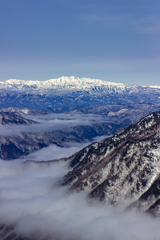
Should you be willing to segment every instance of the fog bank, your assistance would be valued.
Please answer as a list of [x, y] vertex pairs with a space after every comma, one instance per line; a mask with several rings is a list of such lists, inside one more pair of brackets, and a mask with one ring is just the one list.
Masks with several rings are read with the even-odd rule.
[[21, 125], [18, 124], [10, 125], [9, 124], [3, 125], [0, 124], [0, 129], [1, 135], [14, 135], [19, 134], [22, 132], [44, 132], [49, 131], [64, 130], [75, 127], [76, 126], [92, 126], [93, 124], [100, 123], [105, 123], [109, 120], [108, 119], [107, 117], [103, 117], [99, 115], [93, 114], [50, 114], [46, 115], [31, 115], [23, 116], [26, 118], [37, 122], [37, 124]]
[[64, 175], [69, 171], [68, 163], [64, 162], [58, 163], [47, 163], [43, 164], [30, 162], [24, 163], [17, 160], [7, 162], [0, 159], [0, 224], [14, 224], [16, 233], [28, 236], [31, 234], [35, 234], [40, 236], [53, 237], [50, 239], [69, 240], [71, 239], [82, 240], [156, 240], [160, 239], [160, 219], [156, 219], [146, 214], [130, 212], [123, 212], [119, 209], [89, 200], [85, 192], [75, 193], [69, 193], [69, 187], [60, 187], [59, 183]]

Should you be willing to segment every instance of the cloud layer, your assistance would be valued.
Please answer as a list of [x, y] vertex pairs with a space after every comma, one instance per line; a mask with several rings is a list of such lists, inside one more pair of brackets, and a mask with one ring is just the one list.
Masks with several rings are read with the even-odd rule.
[[108, 119], [107, 117], [103, 117], [95, 114], [68, 114], [49, 114], [47, 115], [40, 115], [36, 116], [30, 115], [32, 116], [27, 115], [26, 118], [29, 119], [33, 120], [39, 123], [40, 124], [22, 125], [0, 125], [0, 129], [1, 135], [13, 135], [18, 134], [21, 132], [37, 132], [41, 131], [42, 132], [46, 131], [65, 130], [70, 128], [73, 127], [81, 125], [82, 126], [90, 126], [97, 123], [102, 122], [102, 123], [107, 121]]
[[67, 146], [65, 147], [59, 147], [55, 145], [51, 144], [50, 146], [46, 147], [43, 148], [26, 156], [22, 156], [19, 160], [26, 160], [43, 161], [54, 160], [56, 159], [65, 158], [70, 156], [75, 153], [79, 151], [83, 148], [89, 144], [89, 142], [81, 143], [75, 143], [69, 142], [71, 143], [65, 143], [63, 144]]
[[[46, 162], [50, 160], [69, 156], [86, 146], [89, 142], [83, 143], [65, 143], [66, 147], [62, 148], [54, 145], [49, 146], [18, 160], [10, 161], [6, 161], [0, 160], [0, 224], [13, 225], [17, 234], [27, 236], [34, 235], [59, 240], [119, 240], [156, 240], [160, 239], [160, 219], [153, 218], [148, 214], [124, 211], [120, 208], [114, 208], [89, 199], [86, 192], [70, 192], [68, 187], [61, 187], [60, 183], [64, 175], [70, 170], [68, 162]], [[74, 124], [74, 121], [79, 119], [80, 122], [86, 121], [86, 117], [77, 115], [77, 117], [69, 116], [63, 116], [59, 119], [56, 115], [48, 115], [41, 119], [34, 117], [46, 127], [50, 120], [52, 124], [47, 126], [48, 128], [56, 126], [60, 127]], [[89, 115], [87, 120], [89, 123], [101, 120]], [[99, 141], [108, 136], [94, 138], [94, 141]], [[25, 160], [46, 161], [41, 163], [30, 162]], [[49, 119], [45, 120], [47, 116]]]
[[17, 160], [15, 161], [6, 162], [1, 160], [0, 165], [1, 172], [0, 177], [0, 214], [1, 212], [0, 224], [13, 224], [17, 234], [21, 234], [27, 236], [34, 234], [41, 236], [52, 237], [52, 239], [69, 240], [69, 239], [92, 240], [144, 240], [160, 239], [160, 232], [159, 228], [160, 220], [143, 213], [127, 212], [122, 212], [121, 209], [115, 208], [92, 201], [87, 198], [87, 193], [83, 192], [77, 193], [70, 193], [68, 187], [60, 187], [59, 183], [64, 175], [69, 171], [68, 163], [46, 163], [42, 164], [29, 162], [23, 163]]

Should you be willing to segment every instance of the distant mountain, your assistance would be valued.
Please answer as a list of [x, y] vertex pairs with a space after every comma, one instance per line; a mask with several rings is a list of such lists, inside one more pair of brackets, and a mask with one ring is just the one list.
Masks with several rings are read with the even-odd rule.
[[124, 204], [125, 207], [137, 209], [141, 211], [146, 211], [151, 212], [156, 215], [160, 215], [160, 145], [160, 112], [154, 112], [141, 120], [137, 123], [132, 125], [126, 129], [121, 131], [113, 136], [100, 142], [93, 143], [75, 154], [68, 159], [73, 170], [68, 173], [64, 178], [63, 185], [71, 184], [71, 189], [82, 190], [86, 190], [89, 194], [90, 197], [97, 198], [104, 203], [108, 203], [116, 205], [119, 204]]
[[[36, 116], [40, 118], [46, 115], [46, 120], [49, 115], [44, 112], [40, 112], [26, 108], [24, 109], [12, 108], [0, 109], [0, 125], [6, 125], [6, 129], [1, 128], [0, 141], [0, 158], [5, 159], [14, 159], [40, 149], [48, 146], [51, 144], [55, 144], [62, 147], [65, 146], [65, 142], [82, 142], [87, 140], [92, 141], [94, 137], [106, 135], [112, 135], [124, 128], [138, 121], [143, 117], [150, 113], [154, 110], [160, 110], [160, 104], [134, 104], [130, 105], [123, 105], [89, 106], [78, 107], [74, 106], [63, 109], [59, 109], [60, 112], [66, 110], [66, 113], [69, 113], [73, 116], [85, 116], [86, 119], [88, 115], [92, 118], [92, 115], [87, 114], [94, 114], [93, 116], [101, 116], [103, 121], [97, 122], [92, 121], [92, 125], [84, 125], [70, 126], [69, 128], [54, 130], [47, 130], [45, 131], [41, 129], [41, 124], [39, 124], [34, 120]], [[9, 134], [5, 134], [5, 130], [8, 132], [8, 125], [15, 125], [20, 126], [27, 125], [29, 126], [35, 124], [31, 132], [24, 128], [19, 128], [18, 132], [14, 127], [12, 127], [13, 131]], [[46, 111], [57, 112], [57, 108], [47, 108]], [[35, 128], [37, 129], [38, 124], [38, 131], [33, 129]], [[56, 115], [58, 119], [59, 115]]]
[[[41, 124], [31, 119], [32, 115], [41, 117], [45, 115], [47, 120], [47, 113], [40, 113], [40, 112], [28, 109], [8, 108], [6, 109], [0, 109], [0, 126], [1, 130], [0, 139], [0, 158], [7, 160], [11, 160], [19, 157], [23, 155], [27, 155], [44, 147], [54, 144], [60, 147], [66, 146], [66, 142], [83, 142], [87, 140], [92, 141], [94, 137], [105, 135], [112, 135], [116, 132], [123, 128], [127, 127], [130, 124], [121, 122], [117, 123], [116, 121], [96, 122], [92, 121], [87, 125], [82, 125], [79, 123], [75, 126], [66, 127], [61, 129], [56, 130], [51, 128], [45, 131], [41, 129]], [[30, 125], [34, 124], [32, 131], [25, 128], [20, 128], [16, 129], [12, 126], [11, 133], [7, 134], [9, 130], [8, 125], [17, 125], [19, 126], [24, 125]], [[26, 119], [28, 115], [30, 115], [30, 119]], [[36, 129], [38, 124], [38, 130]]]
[[62, 78], [53, 79], [45, 81], [28, 81], [12, 79], [8, 80], [4, 82], [0, 82], [0, 96], [1, 108], [13, 107], [24, 108], [28, 108], [38, 110], [42, 108], [51, 107], [67, 107], [75, 105], [79, 106], [86, 105], [97, 105], [120, 104], [145, 103], [160, 103], [160, 89], [158, 88], [145, 87], [134, 85], [127, 85], [120, 83], [109, 82], [96, 79], [83, 78], [69, 77], [60, 77]]
[[101, 88], [105, 88], [111, 91], [115, 90], [113, 91], [119, 92], [124, 91], [126, 87], [125, 85], [126, 84], [103, 81], [98, 79], [82, 78], [77, 78], [73, 76], [71, 77], [64, 77], [53, 79], [52, 79], [45, 81], [36, 81], [28, 80], [30, 81], [11, 79], [4, 82], [0, 82], [0, 88], [3, 89], [7, 90], [24, 91], [29, 91], [27, 92], [34, 91], [38, 91], [40, 92], [46, 90], [44, 91], [56, 90], [61, 91], [63, 90], [68, 91], [72, 91], [77, 90], [75, 91], [81, 90], [79, 91], [86, 90], [84, 91], [90, 90], [97, 91]]
[[[65, 142], [83, 142], [86, 140], [92, 141], [94, 137], [105, 135], [114, 135], [99, 142], [93, 143], [68, 158], [61, 159], [69, 162], [72, 170], [65, 175], [61, 182], [61, 185], [69, 185], [72, 191], [84, 191], [88, 192], [88, 196], [99, 200], [105, 204], [122, 205], [126, 209], [132, 209], [144, 212], [148, 212], [156, 216], [160, 216], [160, 110], [160, 88], [157, 86], [144, 87], [133, 85], [128, 85], [113, 83], [95, 79], [68, 77], [57, 78], [46, 81], [27, 81], [11, 79], [0, 83], [0, 108], [5, 108], [0, 110], [0, 157], [4, 160], [11, 160], [48, 146], [54, 144], [61, 147], [66, 146]], [[29, 115], [37, 116], [43, 114], [47, 117], [49, 112], [55, 113], [86, 114], [97, 114], [103, 116], [107, 119], [106, 122], [97, 122], [87, 125], [78, 125], [58, 130], [51, 130], [41, 131], [41, 127], [39, 123], [39, 131], [17, 131], [14, 128], [18, 129], [38, 125]], [[35, 239], [49, 239], [42, 236], [39, 238], [35, 236], [18, 236], [13, 225], [8, 225], [2, 224], [0, 227], [0, 237], [5, 240], [10, 239], [20, 240], [24, 239], [28, 240]], [[9, 134], [4, 131], [12, 128], [13, 132]], [[146, 117], [143, 117], [150, 113], [152, 113]]]
[[160, 86], [154, 85], [152, 87], [152, 85], [148, 87], [153, 88], [160, 88]]
[[32, 110], [28, 108], [21, 109], [13, 107], [8, 107], [10, 108], [4, 108], [0, 109], [0, 113], [4, 113], [16, 115], [20, 116], [25, 115], [44, 115], [48, 113], [46, 113], [41, 111], [41, 112], [34, 110]]
[[[37, 122], [29, 119], [27, 119], [19, 115], [20, 111], [18, 112], [12, 110], [12, 111], [9, 111], [8, 108], [5, 112], [5, 109], [0, 109], [0, 124], [4, 125], [8, 124], [11, 125], [18, 124], [22, 125], [37, 124]], [[9, 109], [11, 110], [13, 108]]]
[[160, 111], [160, 104], [155, 104], [157, 103], [151, 104], [145, 104], [132, 103], [134, 104], [104, 105], [99, 106], [97, 105], [84, 105], [80, 106], [74, 105], [72, 106], [59, 108], [49, 107], [42, 109], [41, 108], [41, 112], [50, 113], [70, 113], [77, 114], [75, 113], [90, 114], [97, 114], [102, 116], [106, 116], [109, 120], [110, 122], [121, 123], [128, 123], [128, 127], [131, 124], [138, 122], [140, 119], [146, 116], [155, 111]]

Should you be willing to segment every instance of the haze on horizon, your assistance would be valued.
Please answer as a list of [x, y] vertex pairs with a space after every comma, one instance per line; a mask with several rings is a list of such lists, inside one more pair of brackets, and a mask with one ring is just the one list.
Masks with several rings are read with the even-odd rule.
[[160, 69], [160, 2], [156, 0], [151, 1], [147, 0], [113, 0], [106, 1], [90, 0], [86, 1], [82, 0], [45, 0], [34, 1], [30, 0], [6, 0], [0, 2], [0, 32], [1, 36], [0, 41], [0, 82], [9, 79], [38, 80], [45, 80], [65, 76], [72, 76], [94, 78], [116, 82], [121, 82], [127, 84], [148, 85], [159, 85]]

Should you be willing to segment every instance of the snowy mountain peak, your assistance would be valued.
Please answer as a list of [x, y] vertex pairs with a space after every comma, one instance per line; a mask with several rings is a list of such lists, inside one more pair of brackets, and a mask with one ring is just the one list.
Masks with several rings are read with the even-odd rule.
[[114, 104], [149, 103], [160, 103], [160, 89], [156, 88], [144, 87], [136, 85], [126, 85], [122, 83], [118, 83], [106, 81], [98, 79], [83, 78], [79, 78], [72, 76], [69, 77], [63, 76], [59, 78], [51, 79], [44, 81], [39, 81], [10, 79], [4, 82], [0, 82], [0, 99], [2, 108], [6, 108], [12, 106], [20, 108], [29, 108], [38, 110], [42, 108], [51, 107], [66, 107], [75, 105], [79, 106], [86, 105], [99, 105]]
[[77, 78], [73, 76], [69, 77], [67, 77], [63, 76], [63, 77], [55, 79], [51, 79], [47, 81], [45, 81], [43, 86], [47, 86], [51, 85], [54, 86], [54, 85], [61, 88], [71, 88], [81, 89], [81, 90], [93, 88], [98, 87], [106, 87], [110, 88], [115, 87], [119, 89], [123, 89], [125, 88], [125, 84], [119, 83], [110, 82], [98, 79], [82, 78]]
[[72, 76], [70, 77], [63, 76], [59, 78], [51, 79], [44, 81], [21, 80], [13, 79], [6, 80], [5, 82], [0, 82], [0, 88], [3, 89], [9, 89], [13, 88], [13, 90], [24, 90], [28, 89], [37, 90], [44, 90], [57, 89], [74, 90], [72, 89], [79, 90], [84, 90], [91, 89], [99, 87], [104, 87], [108, 89], [110, 89], [114, 88], [118, 90], [124, 90], [126, 87], [126, 85], [121, 83], [110, 82], [102, 80], [96, 79], [84, 78], [80, 78]]
[[153, 87], [152, 85], [148, 87], [152, 88], [156, 88], [160, 89], [160, 86], [154, 85]]

